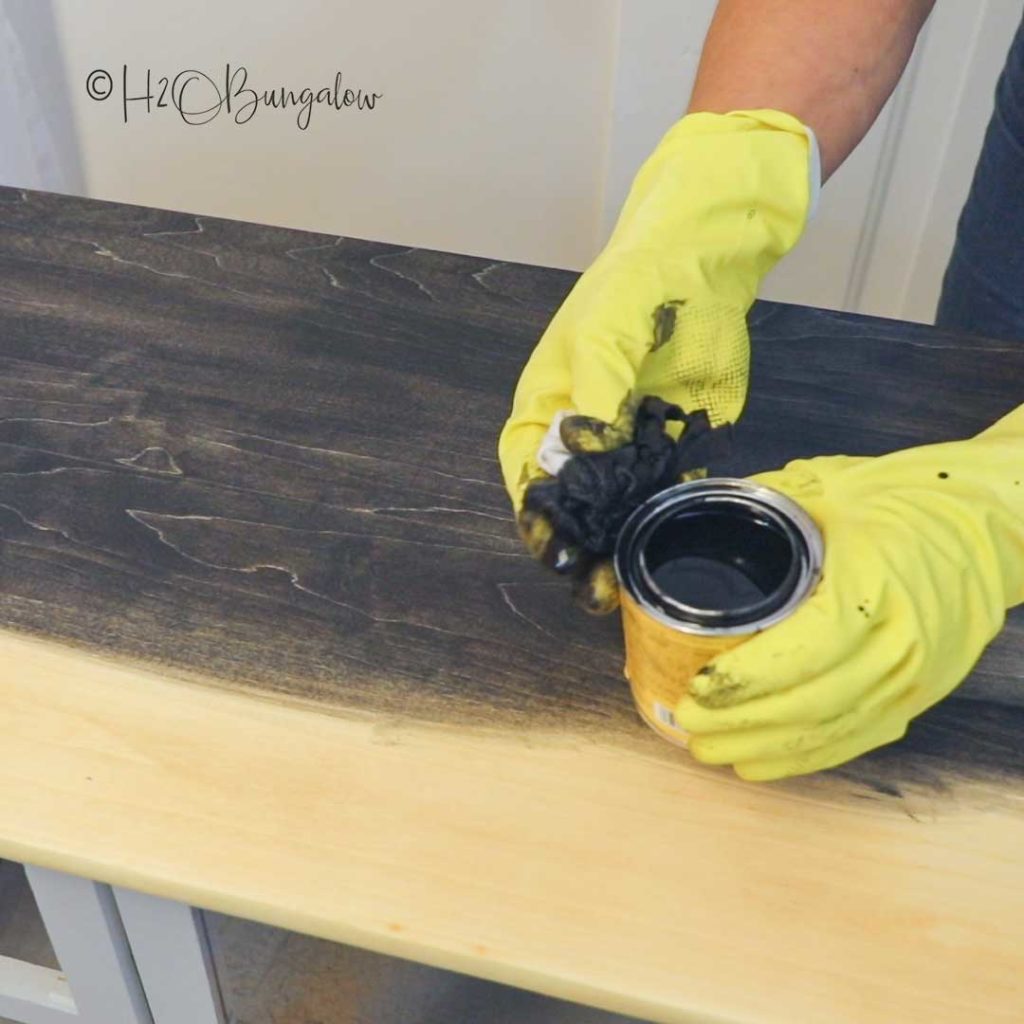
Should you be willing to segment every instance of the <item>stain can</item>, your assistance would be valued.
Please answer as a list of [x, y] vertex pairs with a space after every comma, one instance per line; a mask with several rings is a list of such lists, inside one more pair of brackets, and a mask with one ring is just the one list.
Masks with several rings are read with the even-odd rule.
[[823, 541], [816, 524], [800, 506], [781, 493], [743, 479], [711, 478], [677, 485], [652, 497], [634, 511], [619, 534], [614, 561], [620, 589], [626, 652], [626, 673], [640, 717], [664, 738], [685, 747], [688, 734], [676, 724], [673, 712], [691, 677], [717, 655], [787, 617], [812, 593], [821, 575]]

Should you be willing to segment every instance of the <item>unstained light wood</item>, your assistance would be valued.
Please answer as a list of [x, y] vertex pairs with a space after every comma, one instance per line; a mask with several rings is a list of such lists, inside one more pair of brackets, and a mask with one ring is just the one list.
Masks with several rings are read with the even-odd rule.
[[1024, 827], [1018, 799], [996, 787], [960, 784], [950, 793], [850, 794], [825, 779], [756, 788], [718, 771], [554, 732], [507, 732], [407, 723], [383, 730], [369, 717], [330, 716], [166, 678], [137, 665], [122, 665], [39, 641], [7, 636], [2, 651], [16, 679], [5, 683], [0, 715], [5, 741], [0, 759], [0, 816], [5, 854], [163, 896], [661, 1021], [966, 1020], [984, 991], [988, 1020], [1019, 1021], [1024, 1003], [1019, 974], [1024, 915], [1019, 859]]

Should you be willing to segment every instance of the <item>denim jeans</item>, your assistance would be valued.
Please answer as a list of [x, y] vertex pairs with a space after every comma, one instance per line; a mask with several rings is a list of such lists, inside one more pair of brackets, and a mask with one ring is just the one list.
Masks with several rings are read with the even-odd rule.
[[1024, 20], [1011, 45], [1006, 64], [997, 87], [995, 105], [967, 201], [960, 216], [955, 245], [944, 279], [936, 320], [940, 327], [965, 333], [1024, 342]]

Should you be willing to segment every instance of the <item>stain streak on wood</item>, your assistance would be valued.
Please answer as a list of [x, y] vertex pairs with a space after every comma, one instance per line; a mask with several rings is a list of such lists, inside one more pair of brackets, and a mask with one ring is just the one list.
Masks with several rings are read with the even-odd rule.
[[[595, 734], [665, 757], [679, 756], [637, 723], [622, 677], [618, 622], [590, 619], [572, 608], [562, 583], [547, 576], [520, 551], [493, 453], [519, 367], [575, 278], [565, 272], [147, 209], [0, 188], [0, 625], [325, 706], [430, 722]], [[727, 472], [743, 474], [823, 451], [868, 454], [969, 435], [1020, 402], [1024, 349], [913, 325], [761, 303], [754, 311], [753, 392]], [[948, 701], [919, 721], [905, 742], [837, 772], [885, 798], [909, 783], [941, 788], [954, 776], [1024, 777], [1024, 710], [997, 703], [1024, 690], [1024, 631], [1015, 620], [982, 662], [968, 687], [997, 701]]]

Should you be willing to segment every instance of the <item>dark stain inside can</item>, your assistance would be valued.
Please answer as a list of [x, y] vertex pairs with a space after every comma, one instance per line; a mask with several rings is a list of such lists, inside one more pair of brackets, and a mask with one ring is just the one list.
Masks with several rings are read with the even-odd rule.
[[794, 561], [793, 545], [786, 533], [772, 520], [750, 514], [747, 509], [718, 509], [683, 510], [663, 520], [650, 534], [644, 551], [647, 568], [657, 589], [671, 600], [695, 609], [712, 610], [727, 614], [761, 604], [788, 583]]
[[823, 539], [805, 510], [785, 496], [747, 481], [725, 477], [679, 484], [652, 497], [635, 511], [620, 532], [615, 553], [615, 571], [625, 596], [643, 610], [678, 631], [697, 634], [752, 633], [786, 617], [811, 591], [820, 577]]

